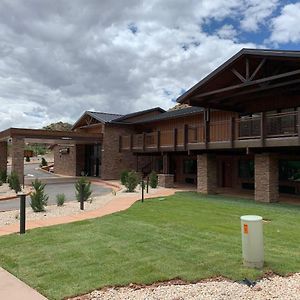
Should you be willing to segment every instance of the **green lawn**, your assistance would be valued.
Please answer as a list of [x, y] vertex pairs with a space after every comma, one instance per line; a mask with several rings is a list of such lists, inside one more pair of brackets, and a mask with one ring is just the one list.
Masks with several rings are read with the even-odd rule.
[[[35, 229], [22, 236], [13, 235], [0, 238], [0, 265], [39, 291], [50, 299], [56, 299], [87, 292], [93, 289], [109, 285], [125, 285], [132, 282], [139, 283], [147, 283], [179, 277], [185, 280], [192, 281], [220, 275], [236, 280], [246, 277], [253, 279], [262, 276], [264, 272], [272, 271], [283, 275], [288, 273], [300, 271], [300, 207], [275, 204], [257, 204], [252, 201], [215, 196], [200, 196], [195, 193], [177, 193], [176, 195], [162, 199], [147, 200], [143, 203], [137, 203], [126, 211], [101, 218], [64, 225]], [[258, 214], [272, 221], [264, 225], [265, 241], [265, 256], [266, 262], [264, 271], [243, 268], [241, 256], [240, 216], [245, 214]]]

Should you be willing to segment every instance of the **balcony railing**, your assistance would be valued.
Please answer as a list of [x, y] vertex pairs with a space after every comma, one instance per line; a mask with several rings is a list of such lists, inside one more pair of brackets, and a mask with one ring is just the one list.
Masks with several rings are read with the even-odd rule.
[[232, 147], [235, 141], [252, 140], [256, 139], [260, 140], [299, 136], [299, 122], [300, 120], [298, 111], [274, 114], [260, 114], [250, 117], [243, 117], [236, 119], [233, 118], [228, 120], [206, 123], [208, 124], [194, 126], [190, 125], [186, 125], [182, 128], [144, 133], [129, 135], [124, 135], [120, 137], [120, 150], [147, 151], [158, 151], [187, 150], [190, 145], [206, 145], [210, 143], [230, 142]]

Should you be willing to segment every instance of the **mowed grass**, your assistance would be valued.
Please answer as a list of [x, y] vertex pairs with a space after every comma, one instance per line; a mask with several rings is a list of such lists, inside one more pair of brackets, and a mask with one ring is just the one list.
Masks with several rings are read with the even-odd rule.
[[[235, 280], [246, 278], [255, 279], [261, 277], [265, 272], [272, 271], [282, 275], [300, 271], [300, 207], [276, 204], [257, 204], [250, 200], [234, 199], [218, 196], [202, 196], [198, 194], [185, 192], [162, 199], [158, 198], [136, 203], [129, 210], [101, 218], [64, 225], [32, 230], [22, 236], [13, 235], [0, 238], [0, 265], [52, 300], [83, 293], [109, 285], [126, 285], [130, 283], [149, 283], [177, 278], [189, 281], [194, 281], [209, 277], [222, 276]], [[261, 271], [242, 267], [240, 217], [246, 214], [257, 214], [272, 221], [264, 224], [265, 246], [265, 268]]]

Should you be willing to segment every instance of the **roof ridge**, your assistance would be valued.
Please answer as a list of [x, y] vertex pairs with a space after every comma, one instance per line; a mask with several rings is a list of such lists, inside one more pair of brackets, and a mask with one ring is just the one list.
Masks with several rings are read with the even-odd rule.
[[110, 113], [98, 111], [92, 111], [88, 110], [85, 112], [95, 113], [99, 113], [104, 114], [111, 115], [124, 116], [122, 114], [114, 113]]

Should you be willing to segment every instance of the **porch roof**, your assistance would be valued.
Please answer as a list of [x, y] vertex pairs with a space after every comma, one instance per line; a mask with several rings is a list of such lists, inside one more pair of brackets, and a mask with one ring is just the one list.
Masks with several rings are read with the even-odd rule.
[[68, 144], [79, 144], [98, 143], [102, 141], [103, 135], [98, 133], [97, 134], [69, 131], [56, 131], [37, 129], [14, 128], [10, 128], [0, 132], [0, 141], [8, 140], [10, 138], [23, 138], [25, 142], [36, 143], [55, 144], [59, 143]]
[[300, 51], [265, 50], [255, 49], [243, 49], [236, 54], [178, 98], [178, 102], [202, 107], [241, 112], [251, 112], [273, 110], [300, 106]]

